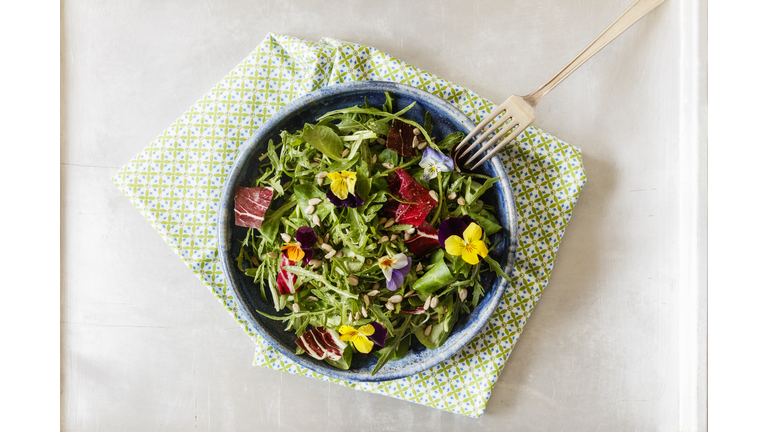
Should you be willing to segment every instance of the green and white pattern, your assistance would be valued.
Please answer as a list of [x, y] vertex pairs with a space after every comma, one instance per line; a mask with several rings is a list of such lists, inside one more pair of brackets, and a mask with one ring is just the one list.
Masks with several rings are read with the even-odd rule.
[[254, 364], [332, 382], [356, 389], [390, 396], [473, 417], [479, 417], [484, 411], [492, 389], [512, 349], [547, 283], [561, 239], [579, 193], [586, 180], [579, 149], [564, 142], [531, 125], [502, 156], [515, 195], [519, 222], [519, 242], [513, 280], [500, 306], [482, 333], [461, 352], [439, 366], [413, 377], [382, 383], [356, 383], [337, 381], [302, 368], [284, 358], [255, 334], [239, 314], [217, 262], [215, 231], [220, 189], [238, 153], [239, 146], [268, 118], [293, 99], [324, 86], [356, 80], [384, 80], [408, 84], [438, 95], [460, 109], [476, 123], [492, 110], [493, 104], [473, 92], [419, 69], [374, 48], [326, 38], [316, 43], [282, 35], [270, 34], [248, 57], [138, 155], [116, 173], [112, 180], [170, 246], [234, 317], [256, 344]]

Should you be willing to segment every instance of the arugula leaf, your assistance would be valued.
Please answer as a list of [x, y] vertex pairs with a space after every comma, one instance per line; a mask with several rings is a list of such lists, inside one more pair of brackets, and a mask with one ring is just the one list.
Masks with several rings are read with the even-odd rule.
[[341, 358], [338, 360], [333, 360], [326, 358], [325, 361], [329, 364], [340, 369], [344, 370], [348, 370], [350, 367], [352, 359], [353, 351], [350, 345], [348, 344], [344, 351]]
[[330, 127], [321, 125], [315, 126], [307, 124], [305, 127], [302, 138], [310, 145], [319, 151], [324, 155], [336, 161], [342, 160], [340, 156], [343, 151], [344, 147], [342, 140]]
[[416, 291], [424, 293], [431, 293], [442, 287], [446, 286], [455, 280], [448, 267], [444, 261], [440, 261], [413, 284], [412, 288]]
[[380, 350], [381, 355], [371, 374], [373, 376], [388, 362], [394, 353], [395, 349], [399, 346], [400, 342], [404, 337], [406, 331], [410, 326], [410, 322], [413, 316], [409, 314], [394, 335], [393, 339], [385, 344], [385, 347]]
[[503, 278], [509, 282], [513, 282], [512, 281], [511, 277], [504, 273], [499, 264], [499, 263], [492, 258], [488, 255], [482, 260], [489, 264], [490, 269], [494, 271], [498, 276]]
[[467, 205], [472, 205], [485, 191], [489, 189], [501, 178], [496, 177], [486, 180], [484, 184], [480, 185], [475, 182], [471, 182], [465, 197]]
[[448, 151], [456, 144], [462, 141], [466, 135], [464, 133], [456, 131], [450, 134], [441, 140], [437, 145], [440, 149]]
[[386, 100], [382, 108], [382, 110], [388, 113], [392, 113], [392, 103], [393, 101], [389, 93], [390, 92], [385, 92], [385, 96]]
[[491, 235], [501, 230], [502, 228], [499, 224], [488, 218], [478, 213], [472, 212], [471, 211], [467, 214], [474, 219], [487, 235]]

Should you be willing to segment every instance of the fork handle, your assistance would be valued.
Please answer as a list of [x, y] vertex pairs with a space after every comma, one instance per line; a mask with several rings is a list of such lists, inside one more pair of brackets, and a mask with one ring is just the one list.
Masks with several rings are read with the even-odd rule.
[[535, 107], [541, 98], [566, 78], [579, 67], [593, 56], [609, 43], [651, 11], [666, 0], [637, 0], [628, 8], [605, 30], [567, 65], [554, 76], [549, 81], [534, 92], [523, 98], [530, 104]]

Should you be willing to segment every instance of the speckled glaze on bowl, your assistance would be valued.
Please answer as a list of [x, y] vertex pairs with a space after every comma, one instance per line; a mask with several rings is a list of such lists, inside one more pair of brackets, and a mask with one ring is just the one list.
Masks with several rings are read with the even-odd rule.
[[[438, 140], [455, 131], [469, 132], [475, 126], [462, 112], [442, 99], [417, 88], [392, 82], [362, 81], [328, 86], [292, 101], [271, 117], [241, 147], [237, 158], [222, 189], [218, 216], [217, 235], [219, 257], [226, 280], [237, 302], [240, 314], [258, 334], [280, 353], [301, 366], [332, 378], [351, 381], [387, 381], [406, 377], [428, 370], [455, 355], [481, 332], [498, 306], [505, 290], [504, 280], [486, 272], [481, 282], [486, 294], [471, 314], [460, 317], [447, 341], [440, 348], [429, 350], [422, 346], [410, 350], [404, 358], [389, 362], [374, 376], [370, 375], [378, 358], [373, 355], [356, 354], [349, 370], [341, 370], [305, 355], [295, 355], [295, 334], [285, 331], [283, 323], [266, 318], [255, 311], [276, 314], [270, 299], [263, 301], [259, 286], [239, 271], [234, 260], [240, 251], [236, 239], [244, 239], [247, 228], [234, 226], [234, 191], [237, 186], [249, 186], [259, 168], [258, 156], [264, 152], [269, 141], [280, 142], [279, 134], [283, 130], [294, 132], [329, 111], [363, 104], [366, 97], [371, 106], [383, 106], [386, 91], [393, 97], [395, 112], [416, 101], [417, 105], [404, 116], [422, 122], [428, 110], [432, 118], [433, 134]], [[478, 172], [502, 179], [482, 197], [485, 202], [494, 206], [503, 229], [491, 237], [491, 243], [501, 242], [491, 253], [508, 275], [512, 272], [517, 244], [517, 224], [513, 193], [504, 167], [497, 155], [483, 165]]]

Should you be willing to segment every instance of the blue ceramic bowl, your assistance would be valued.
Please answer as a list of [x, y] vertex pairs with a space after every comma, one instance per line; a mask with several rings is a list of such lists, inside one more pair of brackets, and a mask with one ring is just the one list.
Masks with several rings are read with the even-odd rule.
[[[429, 110], [433, 124], [433, 135], [439, 140], [456, 130], [468, 133], [475, 125], [459, 110], [440, 98], [414, 87], [390, 82], [363, 81], [329, 86], [301, 97], [289, 103], [262, 125], [240, 148], [241, 153], [233, 166], [222, 190], [218, 219], [217, 234], [219, 257], [226, 280], [237, 302], [240, 314], [260, 336], [285, 357], [304, 367], [332, 378], [353, 381], [388, 381], [413, 375], [428, 370], [458, 353], [481, 332], [498, 306], [505, 290], [504, 280], [487, 271], [481, 281], [486, 293], [471, 314], [460, 317], [447, 341], [440, 348], [429, 350], [422, 346], [409, 351], [404, 358], [389, 362], [374, 376], [369, 375], [377, 362], [377, 356], [356, 354], [350, 370], [341, 370], [305, 355], [296, 355], [295, 333], [284, 331], [284, 324], [259, 315], [256, 311], [276, 314], [271, 299], [262, 300], [260, 287], [238, 270], [235, 259], [239, 252], [239, 243], [235, 240], [245, 238], [246, 228], [234, 226], [234, 191], [237, 186], [249, 186], [251, 179], [255, 178], [260, 164], [258, 158], [265, 150], [270, 139], [279, 144], [281, 131], [286, 130], [292, 133], [329, 111], [363, 104], [366, 97], [371, 106], [382, 106], [385, 101], [384, 93], [388, 91], [394, 100], [394, 112], [416, 101], [416, 106], [407, 112], [406, 117], [422, 122], [425, 114]], [[496, 208], [498, 218], [504, 229], [491, 237], [491, 244], [501, 241], [491, 253], [507, 274], [511, 274], [517, 245], [517, 224], [513, 193], [500, 157], [496, 156], [480, 168], [478, 172], [503, 179], [484, 195], [483, 200]]]

